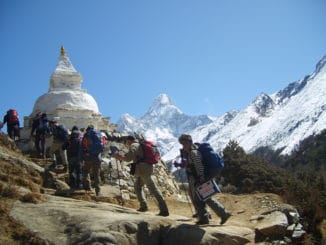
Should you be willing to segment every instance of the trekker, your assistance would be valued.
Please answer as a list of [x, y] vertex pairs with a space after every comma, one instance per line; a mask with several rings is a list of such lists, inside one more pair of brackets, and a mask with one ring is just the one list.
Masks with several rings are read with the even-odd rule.
[[17, 111], [14, 109], [9, 109], [3, 119], [0, 130], [7, 122], [7, 133], [10, 138], [14, 140], [20, 138], [20, 128], [19, 117]]
[[71, 133], [69, 137], [67, 148], [67, 157], [69, 165], [69, 186], [73, 189], [80, 189], [81, 187], [81, 148], [81, 144], [83, 136], [81, 132], [79, 130], [77, 126], [73, 126], [71, 130]]
[[57, 165], [58, 163], [59, 165], [58, 159], [60, 158], [61, 159], [61, 163], [64, 167], [63, 171], [66, 172], [68, 167], [68, 163], [67, 159], [66, 148], [68, 144], [68, 132], [66, 128], [62, 125], [59, 125], [58, 121], [57, 120], [54, 120], [50, 121], [50, 129], [53, 137], [53, 141], [50, 150], [50, 154], [52, 158], [53, 162], [51, 166], [49, 167], [55, 169]]
[[46, 149], [45, 144], [46, 136], [50, 134], [50, 132], [49, 123], [47, 118], [47, 114], [45, 113], [38, 112], [34, 118], [33, 120], [31, 133], [30, 136], [32, 138], [35, 131], [35, 147], [37, 151], [38, 156], [44, 158], [45, 160], [46, 156]]
[[147, 163], [142, 161], [143, 155], [142, 145], [138, 142], [134, 136], [127, 136], [125, 142], [129, 149], [129, 151], [123, 156], [117, 153], [113, 153], [113, 157], [119, 160], [128, 162], [132, 160], [136, 167], [134, 175], [135, 177], [134, 187], [138, 200], [140, 204], [140, 208], [136, 211], [144, 212], [148, 211], [148, 207], [147, 203], [143, 189], [143, 186], [146, 185], [150, 192], [157, 200], [160, 211], [158, 215], [161, 216], [169, 216], [168, 208], [164, 199], [160, 191], [157, 187], [155, 183], [152, 178], [153, 172], [153, 164]]
[[101, 153], [104, 148], [103, 143], [101, 139], [101, 133], [94, 129], [94, 125], [89, 125], [87, 128], [82, 140], [82, 160], [84, 161], [82, 173], [83, 177], [83, 186], [86, 191], [91, 191], [91, 184], [90, 173], [94, 179], [94, 185], [96, 196], [100, 196], [100, 180], [101, 160], [102, 162]]
[[182, 134], [179, 138], [179, 143], [183, 146], [182, 151], [183, 155], [186, 159], [186, 171], [188, 179], [189, 185], [190, 195], [192, 195], [193, 203], [198, 214], [198, 221], [195, 223], [199, 225], [205, 224], [209, 224], [209, 214], [206, 207], [206, 203], [221, 219], [220, 224], [224, 224], [228, 219], [232, 215], [226, 211], [223, 205], [213, 198], [209, 198], [205, 201], [200, 200], [200, 198], [196, 195], [195, 191], [197, 187], [207, 181], [205, 177], [204, 170], [204, 166], [202, 161], [202, 157], [199, 151], [197, 145], [193, 144], [192, 137], [186, 134]]

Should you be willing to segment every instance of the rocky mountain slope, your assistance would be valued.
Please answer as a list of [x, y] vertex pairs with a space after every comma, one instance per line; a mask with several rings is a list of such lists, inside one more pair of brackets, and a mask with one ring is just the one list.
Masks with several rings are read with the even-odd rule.
[[314, 72], [300, 80], [291, 83], [285, 88], [275, 93], [269, 95], [261, 92], [247, 107], [240, 111], [233, 111], [227, 112], [220, 116], [216, 117], [206, 115], [196, 116], [190, 116], [185, 114], [173, 104], [170, 98], [166, 94], [162, 94], [157, 97], [150, 108], [142, 117], [138, 118], [133, 117], [127, 114], [123, 115], [118, 122], [120, 131], [135, 132], [143, 134], [147, 137], [156, 141], [160, 147], [165, 160], [170, 160], [177, 156], [180, 147], [177, 141], [177, 137], [182, 133], [188, 133], [192, 135], [195, 141], [201, 142], [206, 141], [210, 142], [215, 148], [221, 151], [230, 140], [236, 140], [247, 152], [251, 152], [259, 147], [267, 146], [275, 150], [280, 149], [282, 154], [288, 154], [297, 146], [300, 141], [309, 136], [320, 132], [326, 128], [326, 55], [318, 63]]
[[5, 136], [0, 133], [0, 220], [1, 224], [0, 233], [0, 244], [141, 244], [263, 244], [268, 244], [274, 241], [290, 242], [301, 238], [305, 232], [300, 228], [299, 217], [295, 208], [284, 203], [277, 195], [265, 193], [258, 193], [251, 195], [242, 195], [220, 194], [215, 197], [233, 214], [226, 224], [219, 226], [219, 218], [213, 214], [209, 225], [201, 226], [194, 225], [195, 219], [191, 218], [193, 211], [185, 200], [184, 191], [170, 195], [165, 196], [171, 213], [170, 217], [160, 217], [155, 215], [158, 211], [155, 202], [149, 197], [150, 212], [141, 213], [134, 210], [138, 205], [131, 193], [130, 198], [121, 203], [122, 194], [119, 190], [119, 186], [112, 181], [110, 185], [102, 184], [103, 193], [102, 197], [95, 197], [93, 193], [86, 193], [82, 190], [73, 192], [64, 182], [67, 176], [59, 171], [49, 173], [48, 162], [29, 158], [15, 149], [15, 144]]

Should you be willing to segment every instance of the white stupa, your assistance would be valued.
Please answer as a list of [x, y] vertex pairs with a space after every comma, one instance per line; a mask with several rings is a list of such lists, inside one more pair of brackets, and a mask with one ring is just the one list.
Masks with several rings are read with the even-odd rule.
[[82, 78], [81, 74], [76, 71], [66, 53], [64, 48], [61, 46], [61, 52], [57, 66], [51, 76], [50, 81], [49, 91], [38, 98], [35, 103], [33, 111], [29, 117], [25, 117], [24, 122], [24, 126], [31, 127], [32, 118], [39, 112], [45, 112], [48, 116], [49, 120], [55, 118], [68, 129], [70, 129], [75, 125], [81, 128], [86, 128], [88, 124], [93, 124], [97, 129], [110, 131], [116, 126], [109, 124], [109, 117], [102, 117], [97, 104], [94, 98], [84, 90], [81, 88]]

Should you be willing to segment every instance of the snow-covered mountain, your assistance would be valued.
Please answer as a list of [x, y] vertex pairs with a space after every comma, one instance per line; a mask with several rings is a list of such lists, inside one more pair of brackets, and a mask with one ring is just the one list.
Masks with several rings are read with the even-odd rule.
[[190, 116], [185, 114], [173, 104], [170, 98], [165, 94], [160, 94], [154, 101], [152, 105], [146, 113], [140, 118], [135, 118], [128, 114], [124, 114], [118, 121], [118, 130], [131, 133], [135, 132], [143, 135], [147, 138], [154, 140], [159, 146], [163, 155], [169, 151], [173, 146], [177, 144], [177, 136], [183, 133], [191, 131], [194, 129], [204, 125], [208, 125], [213, 122], [214, 118], [206, 115], [198, 116]]
[[157, 97], [148, 111], [141, 118], [135, 118], [128, 114], [123, 115], [118, 122], [120, 132], [121, 131], [141, 133], [146, 137], [156, 141], [160, 147], [164, 159], [169, 160], [174, 158], [178, 155], [180, 146], [177, 141], [178, 136], [183, 133], [188, 133], [192, 135], [194, 140], [198, 142], [210, 142], [217, 150], [221, 151], [230, 140], [236, 140], [247, 152], [251, 152], [259, 147], [264, 146], [268, 146], [274, 149], [283, 149], [281, 154], [286, 154], [291, 152], [301, 140], [326, 128], [326, 55], [318, 63], [314, 72], [300, 80], [289, 84], [287, 87], [273, 94], [269, 95], [262, 93], [257, 96], [247, 107], [240, 111], [230, 111], [218, 117], [204, 115], [198, 116], [190, 116], [185, 114], [173, 104], [170, 98], [166, 94], [162, 94]]

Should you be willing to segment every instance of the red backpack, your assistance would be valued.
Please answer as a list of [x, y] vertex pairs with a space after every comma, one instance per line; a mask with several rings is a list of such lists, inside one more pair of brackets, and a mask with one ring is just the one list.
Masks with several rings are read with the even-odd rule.
[[157, 146], [151, 141], [147, 140], [141, 140], [140, 142], [143, 152], [143, 157], [140, 161], [145, 162], [151, 164], [155, 164], [159, 162], [160, 158], [160, 153]]
[[19, 119], [17, 111], [14, 109], [10, 109], [7, 113], [8, 117], [8, 120], [9, 124], [15, 124], [19, 122]]

